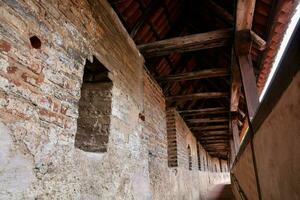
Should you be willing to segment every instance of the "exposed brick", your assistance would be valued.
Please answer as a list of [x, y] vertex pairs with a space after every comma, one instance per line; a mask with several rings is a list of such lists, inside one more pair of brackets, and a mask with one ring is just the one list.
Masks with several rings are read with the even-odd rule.
[[[21, 1], [9, 0], [4, 2], [0, 9], [0, 121], [1, 135], [4, 129], [12, 139], [6, 155], [0, 163], [1, 172], [0, 179], [4, 182], [1, 186], [0, 199], [167, 199], [175, 199], [191, 193], [199, 197], [201, 192], [197, 187], [202, 183], [199, 178], [192, 180], [191, 172], [197, 174], [199, 170], [188, 171], [186, 167], [186, 138], [191, 144], [193, 166], [196, 167], [195, 140], [190, 133], [184, 134], [185, 129], [181, 128], [180, 141], [169, 141], [178, 152], [177, 157], [181, 164], [176, 168], [168, 168], [168, 140], [165, 99], [160, 87], [143, 67], [144, 60], [107, 1], [55, 0], [50, 2], [43, 0]], [[99, 87], [97, 91], [85, 93], [81, 91], [85, 60], [94, 56], [110, 71], [113, 81], [112, 85]], [[80, 134], [81, 129], [91, 134], [92, 139], [87, 141], [105, 153], [89, 153], [75, 147], [76, 140], [87, 139], [87, 135]], [[192, 188], [175, 190], [179, 180], [190, 180], [196, 183]], [[41, 49], [33, 49], [28, 38], [33, 35], [37, 36], [42, 40]], [[184, 126], [178, 115], [176, 122]], [[83, 111], [78, 114], [78, 107], [83, 106]], [[208, 173], [203, 180], [208, 183]], [[88, 95], [94, 97], [86, 101]], [[0, 144], [0, 152], [5, 148]], [[84, 128], [81, 120], [86, 121]], [[9, 173], [10, 177], [2, 176]], [[93, 100], [94, 106], [90, 106]], [[171, 131], [177, 131], [177, 127]]]
[[4, 40], [0, 40], [0, 51], [5, 51], [6, 52], [10, 51], [11, 47], [10, 43], [8, 43], [8, 42]]

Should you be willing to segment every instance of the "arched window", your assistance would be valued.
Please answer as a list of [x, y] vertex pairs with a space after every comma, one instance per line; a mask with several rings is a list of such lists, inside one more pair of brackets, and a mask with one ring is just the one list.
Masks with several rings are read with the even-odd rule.
[[108, 76], [108, 71], [94, 56], [92, 64], [89, 60], [86, 60], [86, 64], [84, 70], [83, 82], [81, 89], [81, 96], [78, 107], [79, 115], [77, 122], [78, 127], [77, 132], [75, 138], [75, 146], [80, 149], [89, 152], [107, 152], [107, 145], [109, 137], [110, 117], [111, 113], [112, 91], [112, 82]]
[[192, 162], [191, 149], [189, 145], [188, 147], [188, 156], [189, 166], [189, 170], [192, 170]]

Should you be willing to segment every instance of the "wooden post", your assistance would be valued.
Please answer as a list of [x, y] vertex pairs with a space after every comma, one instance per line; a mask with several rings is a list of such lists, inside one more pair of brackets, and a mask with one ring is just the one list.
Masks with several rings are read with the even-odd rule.
[[250, 119], [251, 121], [258, 107], [259, 103], [258, 93], [257, 91], [256, 84], [256, 80], [252, 64], [251, 55], [250, 57], [251, 41], [250, 30], [244, 30], [236, 33], [235, 48], [235, 54], [236, 54], [239, 67], [240, 71], [241, 78], [243, 85], [246, 100], [248, 113]]
[[233, 138], [234, 146], [236, 154], [239, 151], [240, 143], [239, 131], [238, 126], [238, 121], [237, 116], [234, 116], [231, 121], [232, 134]]

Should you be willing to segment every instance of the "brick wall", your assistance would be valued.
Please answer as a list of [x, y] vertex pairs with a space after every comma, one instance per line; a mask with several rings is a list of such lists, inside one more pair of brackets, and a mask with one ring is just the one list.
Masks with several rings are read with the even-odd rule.
[[78, 107], [79, 111], [79, 116], [77, 122], [77, 131], [75, 139], [75, 146], [85, 151], [92, 152], [107, 152], [107, 144], [109, 139], [110, 131], [111, 104], [112, 92], [112, 83], [108, 82], [100, 83], [102, 82], [92, 83], [88, 82], [83, 84], [81, 90], [81, 96]]
[[[0, 151], [4, 153], [0, 163], [1, 176], [0, 181], [0, 199], [110, 199], [114, 198], [137, 199], [146, 199], [150, 196], [148, 169], [148, 152], [141, 139], [142, 133], [142, 127], [138, 115], [143, 111], [142, 96], [143, 59], [138, 52], [133, 42], [124, 29], [109, 4], [105, 1], [67, 1], [63, 0], [43, 1], [32, 0], [24, 1], [0, 1], [0, 99], [1, 139], [5, 140], [5, 145], [1, 145]], [[78, 106], [84, 66], [87, 58], [91, 60], [93, 55], [107, 67], [112, 75], [112, 103], [110, 134], [107, 147], [107, 153], [88, 153], [74, 147], [75, 137], [77, 130]], [[29, 38], [34, 35], [41, 40], [41, 46], [38, 50], [32, 47]]]
[[[164, 97], [159, 87], [143, 68], [143, 59], [110, 6], [106, 1], [89, 0], [85, 1], [67, 1], [63, 0], [41, 1], [34, 0], [22, 1], [11, 0], [7, 1], [0, 0], [0, 129], [0, 172], [0, 199], [198, 199], [206, 189], [199, 189], [199, 184], [209, 186], [208, 172], [200, 174], [197, 165], [196, 139], [187, 129], [180, 116], [176, 113], [177, 129], [181, 129], [176, 140], [178, 144], [178, 168], [168, 168], [168, 146], [166, 114]], [[93, 55], [110, 71], [113, 84], [111, 90], [111, 110], [107, 151], [103, 153], [86, 152], [74, 146], [77, 131], [78, 109], [86, 59], [92, 61]], [[193, 170], [189, 172], [187, 160], [187, 143], [191, 146]], [[41, 40], [41, 46], [36, 49], [31, 46], [30, 39], [33, 35]], [[189, 183], [194, 183], [189, 188], [185, 186]]]

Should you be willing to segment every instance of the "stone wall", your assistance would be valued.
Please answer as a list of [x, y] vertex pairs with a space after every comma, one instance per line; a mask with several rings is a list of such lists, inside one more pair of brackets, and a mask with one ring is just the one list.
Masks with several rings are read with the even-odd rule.
[[[0, 0], [0, 173], [0, 199], [195, 199], [204, 198], [209, 186], [217, 182], [227, 180], [228, 176], [224, 173], [200, 172], [197, 167], [197, 156], [195, 138], [190, 132], [182, 136], [181, 164], [178, 168], [168, 168], [168, 161], [165, 101], [159, 87], [148, 75], [143, 68], [144, 60], [108, 3], [102, 0], [72, 1], [60, 0], [44, 1], [30, 0], [26, 1]], [[78, 107], [83, 79], [83, 73], [86, 59], [92, 61], [93, 55], [110, 71], [113, 84], [111, 90], [111, 112], [106, 153], [98, 153], [86, 152], [74, 146], [77, 131]], [[188, 170], [186, 160], [186, 144], [190, 144], [192, 149], [193, 171]], [[211, 162], [210, 157], [205, 152], [207, 161]], [[35, 35], [34, 43], [29, 39]], [[178, 120], [182, 122], [178, 115]]]

